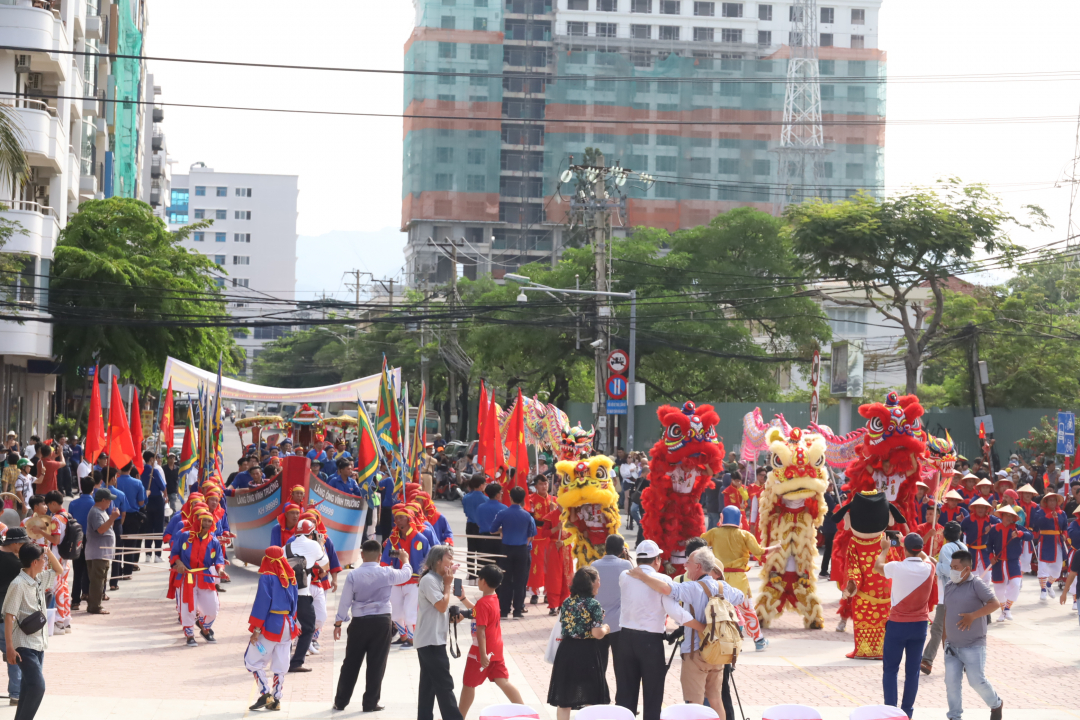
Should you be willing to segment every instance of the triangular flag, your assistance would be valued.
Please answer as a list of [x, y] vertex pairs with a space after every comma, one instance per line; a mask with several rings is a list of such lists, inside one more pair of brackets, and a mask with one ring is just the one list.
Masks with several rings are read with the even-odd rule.
[[99, 377], [98, 369], [95, 365], [95, 371], [92, 380], [92, 391], [89, 414], [87, 433], [85, 443], [85, 452], [88, 463], [94, 464], [101, 452], [105, 450], [106, 440], [101, 399], [98, 381]]
[[144, 462], [142, 456], [142, 451], [143, 441], [141, 415], [139, 398], [137, 388], [133, 386], [133, 396], [130, 408], [129, 425], [132, 445], [134, 452], [133, 462], [140, 478], [144, 469]]
[[135, 454], [121, 395], [116, 378], [113, 376], [110, 404], [110, 410], [108, 438], [108, 452], [110, 465], [118, 469], [122, 469], [132, 461]]

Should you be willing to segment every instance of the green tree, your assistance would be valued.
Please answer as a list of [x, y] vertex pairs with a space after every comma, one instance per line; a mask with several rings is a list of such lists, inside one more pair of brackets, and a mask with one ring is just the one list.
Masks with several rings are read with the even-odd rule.
[[[15, 110], [12, 106], [0, 104], [0, 176], [9, 188], [19, 188], [28, 176], [30, 171], [24, 149], [26, 138], [19, 124]], [[23, 232], [19, 223], [0, 217], [0, 286], [3, 290], [0, 294], [10, 297], [15, 285], [16, 274], [23, 269], [25, 262], [22, 253], [2, 253], [4, 247], [14, 234]], [[0, 212], [9, 208], [0, 204]]]
[[225, 303], [212, 272], [219, 269], [208, 258], [179, 245], [194, 230], [210, 225], [198, 222], [172, 234], [146, 203], [131, 199], [112, 198], [84, 203], [62, 232], [55, 250], [50, 291], [50, 311], [57, 321], [54, 331], [54, 353], [64, 359], [65, 372], [75, 379], [78, 368], [98, 361], [116, 364], [123, 373], [142, 385], [159, 388], [166, 358], [170, 356], [206, 368], [215, 367], [221, 353], [225, 372], [236, 372], [241, 357], [228, 328], [203, 325], [227, 322]]
[[[1028, 206], [1032, 221], [1024, 223], [1004, 210], [999, 200], [980, 185], [962, 185], [954, 179], [939, 190], [917, 188], [882, 201], [862, 193], [848, 201], [832, 204], [816, 201], [790, 206], [784, 216], [793, 224], [794, 251], [806, 261], [809, 272], [826, 279], [838, 278], [864, 293], [865, 300], [853, 303], [872, 307], [903, 328], [905, 343], [906, 392], [916, 393], [918, 372], [928, 348], [942, 333], [941, 321], [945, 303], [945, 287], [950, 276], [973, 268], [978, 251], [997, 256], [1001, 265], [1010, 266], [1019, 248], [1009, 239], [1008, 230], [1014, 227], [1029, 228], [1034, 224], [1045, 225], [1045, 214], [1036, 206]], [[922, 288], [928, 288], [932, 297], [928, 303], [922, 296]]]
[[1057, 447], [1057, 417], [1045, 416], [1040, 421], [1040, 425], [1029, 430], [1028, 436], [1017, 441], [1017, 445], [1031, 457], [1043, 454], [1051, 458], [1056, 457]]

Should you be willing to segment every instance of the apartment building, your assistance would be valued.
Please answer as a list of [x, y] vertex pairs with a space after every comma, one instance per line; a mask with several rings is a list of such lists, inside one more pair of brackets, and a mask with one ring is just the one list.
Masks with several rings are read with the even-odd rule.
[[[195, 163], [186, 174], [171, 175], [170, 200], [165, 214], [171, 231], [200, 220], [212, 221], [211, 227], [193, 233], [182, 245], [207, 256], [221, 268], [218, 283], [226, 297], [230, 316], [241, 318], [255, 318], [270, 312], [281, 313], [293, 307], [277, 302], [291, 303], [295, 298], [296, 273], [298, 176], [218, 172], [202, 163]], [[233, 332], [236, 341], [245, 351], [244, 376], [250, 376], [251, 364], [265, 343], [283, 336], [290, 328], [287, 323], [265, 327], [251, 327]]]
[[[789, 2], [699, 2], [692, 0], [415, 0], [416, 25], [405, 47], [405, 68], [433, 74], [405, 76], [402, 230], [407, 233], [406, 266], [409, 283], [446, 282], [452, 264], [430, 240], [452, 239], [475, 271], [506, 272], [525, 262], [558, 258], [568, 204], [556, 192], [558, 177], [573, 157], [579, 163], [587, 146], [603, 150], [605, 161], [658, 177], [651, 187], [627, 183], [615, 235], [639, 225], [677, 229], [703, 224], [720, 212], [745, 205], [773, 212], [780, 193], [777, 159], [794, 13], [799, 10]], [[824, 0], [817, 5], [822, 106], [826, 151], [821, 180], [824, 199], [840, 199], [862, 189], [872, 192], [883, 184], [883, 125], [844, 126], [830, 120], [877, 120], [884, 117], [885, 53], [877, 48], [880, 0]]]
[[147, 73], [144, 94], [147, 110], [144, 114], [144, 124], [141, 138], [144, 156], [150, 160], [144, 161], [141, 168], [140, 199], [150, 205], [157, 217], [166, 220], [171, 193], [171, 166], [164, 128], [164, 108], [154, 104], [162, 91], [161, 87], [155, 84], [153, 75]]

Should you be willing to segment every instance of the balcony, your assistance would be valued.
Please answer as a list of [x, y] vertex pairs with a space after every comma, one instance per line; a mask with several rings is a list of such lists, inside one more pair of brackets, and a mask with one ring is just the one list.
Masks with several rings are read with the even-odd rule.
[[154, 152], [161, 151], [164, 146], [164, 134], [160, 133], [152, 135], [152, 149]]
[[62, 224], [57, 213], [53, 208], [29, 201], [0, 199], [0, 204], [8, 209], [0, 213], [6, 220], [18, 222], [24, 231], [14, 233], [4, 247], [4, 252], [27, 253], [40, 257], [51, 257]]
[[97, 176], [84, 174], [80, 176], [80, 197], [84, 200], [93, 199], [98, 192], [98, 187]]
[[84, 38], [91, 40], [100, 40], [102, 37], [102, 21], [101, 16], [87, 16], [85, 19]]
[[151, 178], [156, 179], [161, 178], [163, 173], [163, 164], [160, 157], [153, 157], [151, 164]]
[[25, 53], [31, 55], [32, 71], [58, 74], [61, 81], [66, 80], [70, 70], [71, 56], [49, 52], [55, 50], [71, 51], [71, 41], [69, 32], [60, 19], [59, 2], [52, 3], [45, 0], [0, 0], [0, 45], [48, 49], [44, 51]]
[[152, 111], [152, 121], [155, 123], [159, 123], [163, 121], [164, 117], [164, 109], [161, 107], [154, 107]]
[[22, 123], [27, 142], [25, 148], [30, 164], [49, 167], [55, 172], [60, 172], [66, 160], [66, 149], [69, 143], [66, 132], [59, 121], [56, 108], [50, 106], [44, 101], [25, 98], [2, 98], [0, 102], [15, 107]]

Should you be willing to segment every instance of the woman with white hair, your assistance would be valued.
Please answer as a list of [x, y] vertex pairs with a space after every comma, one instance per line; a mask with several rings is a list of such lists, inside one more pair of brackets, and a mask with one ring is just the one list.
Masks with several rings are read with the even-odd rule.
[[[443, 720], [462, 720], [454, 690], [454, 684], [446, 648], [449, 623], [449, 606], [454, 578], [458, 565], [453, 562], [453, 548], [445, 545], [438, 545], [431, 548], [424, 561], [424, 569], [418, 585], [419, 605], [413, 643], [419, 659], [420, 671], [417, 720], [433, 720], [434, 703], [437, 699]], [[456, 623], [460, 615], [453, 618]]]

